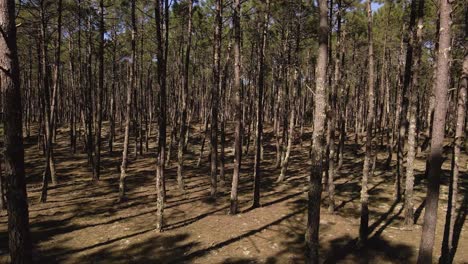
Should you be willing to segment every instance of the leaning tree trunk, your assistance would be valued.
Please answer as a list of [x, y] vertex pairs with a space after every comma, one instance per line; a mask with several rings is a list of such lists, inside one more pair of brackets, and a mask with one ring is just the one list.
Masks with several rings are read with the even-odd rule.
[[43, 174], [41, 193], [39, 199], [40, 203], [45, 203], [47, 199], [48, 184], [49, 178], [55, 178], [54, 174], [53, 163], [53, 127], [55, 108], [55, 100], [57, 85], [57, 81], [53, 86], [52, 95], [50, 89], [50, 72], [48, 66], [48, 61], [47, 34], [47, 24], [45, 13], [46, 12], [44, 2], [41, 2], [40, 9], [41, 25], [40, 29], [41, 55], [42, 62], [41, 63], [43, 96], [42, 101], [44, 108], [44, 112], [45, 120], [44, 124], [45, 130], [45, 161], [46, 165]]
[[418, 264], [428, 263], [432, 263], [432, 257], [435, 234], [437, 219], [440, 181], [443, 149], [443, 142], [445, 135], [445, 127], [447, 104], [447, 93], [449, 86], [450, 59], [451, 55], [450, 51], [451, 47], [451, 30], [452, 18], [451, 20], [452, 5], [450, 1], [446, 0], [441, 0], [439, 9], [440, 13], [439, 46], [437, 62], [436, 88], [434, 92], [435, 96], [434, 121], [432, 127], [431, 150], [429, 156], [429, 165], [426, 204], [423, 227], [418, 258]]
[[10, 258], [11, 263], [32, 263], [32, 247], [29, 226], [28, 203], [26, 187], [24, 160], [24, 151], [22, 135], [22, 113], [20, 87], [20, 75], [16, 40], [15, 9], [15, 0], [0, 0], [0, 29], [2, 33], [2, 37], [0, 37], [0, 69], [0, 86], [2, 88], [4, 103], [4, 147], [6, 188], [8, 217], [8, 231]]
[[132, 94], [135, 89], [135, 69], [136, 47], [136, 33], [137, 29], [135, 15], [135, 1], [137, 0], [132, 0], [131, 7], [132, 26], [131, 33], [131, 57], [129, 78], [129, 82], [127, 85], [126, 98], [125, 121], [125, 125], [124, 142], [122, 156], [122, 163], [120, 168], [121, 172], [119, 180], [119, 200], [121, 201], [125, 199], [126, 189], [126, 182], [127, 172], [126, 174], [128, 159], [129, 138], [130, 128], [130, 117], [132, 98]]
[[320, 206], [322, 186], [321, 183], [323, 167], [324, 130], [325, 120], [325, 95], [328, 59], [328, 34], [329, 28], [327, 0], [319, 0], [319, 17], [318, 38], [319, 46], [317, 62], [316, 75], [315, 101], [313, 139], [311, 153], [311, 167], [308, 191], [308, 215], [306, 235], [306, 259], [307, 263], [319, 263], [319, 235], [320, 213]]

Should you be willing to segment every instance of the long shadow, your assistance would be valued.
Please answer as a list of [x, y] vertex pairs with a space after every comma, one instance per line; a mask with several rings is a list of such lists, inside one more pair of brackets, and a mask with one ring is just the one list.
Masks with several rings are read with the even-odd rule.
[[287, 219], [292, 217], [305, 211], [305, 208], [302, 208], [280, 218], [270, 223], [245, 233], [241, 235], [227, 240], [216, 244], [210, 247], [203, 249], [198, 250], [191, 253], [185, 256], [181, 257], [172, 263], [181, 263], [188, 262], [193, 259], [199, 257], [209, 254], [212, 250], [216, 250], [224, 247], [228, 245], [236, 242], [242, 239], [253, 235], [272, 226], [276, 225]]
[[55, 258], [60, 256], [67, 255], [84, 251], [103, 246], [108, 245], [115, 242], [123, 239], [127, 239], [133, 237], [147, 233], [151, 231], [155, 231], [155, 229], [151, 228], [152, 229], [148, 229], [134, 233], [128, 235], [122, 236], [99, 243], [88, 246], [81, 248], [68, 250], [64, 250], [56, 254], [49, 255], [49, 257], [51, 257]]
[[[198, 242], [186, 242], [191, 235], [185, 233], [169, 236], [163, 235], [155, 237], [151, 237], [142, 241], [138, 240], [138, 243], [132, 243], [123, 251], [114, 246], [118, 241], [125, 240], [142, 235], [154, 230], [148, 229], [142, 231], [123, 236], [87, 247], [69, 250], [59, 247], [48, 249], [45, 253], [51, 253], [39, 260], [42, 263], [60, 263], [70, 258], [72, 254], [95, 249], [92, 253], [84, 254], [80, 254], [77, 259], [72, 258], [74, 263], [167, 263], [181, 255], [185, 254], [193, 247], [198, 245]], [[171, 245], [171, 248], [165, 248], [166, 245]], [[58, 251], [60, 254], [53, 254]]]
[[418, 222], [420, 215], [421, 217], [422, 211], [425, 207], [426, 200], [424, 199], [415, 211], [414, 216], [414, 224], [415, 224]]
[[[365, 248], [358, 248], [357, 244], [358, 238], [352, 239], [348, 236], [344, 238], [335, 239], [332, 243], [332, 248], [326, 259], [323, 263], [336, 263], [343, 259], [350, 254], [354, 254], [363, 255], [364, 262], [368, 262], [370, 258], [367, 254], [367, 248], [369, 247], [375, 250], [380, 250], [388, 255], [385, 248], [390, 247], [390, 244], [381, 238], [380, 237], [381, 233], [400, 215], [403, 210], [403, 206], [399, 211], [386, 221], [385, 224], [380, 227], [369, 240]], [[381, 223], [385, 221], [388, 217], [394, 210], [396, 206], [399, 202], [395, 201], [386, 213], [382, 214], [369, 228], [369, 234], [373, 232]], [[405, 247], [408, 255], [411, 252], [410, 247], [406, 246], [398, 246], [401, 247]], [[391, 254], [387, 258], [392, 259]], [[375, 244], [381, 245], [376, 248]]]
[[[299, 196], [304, 193], [305, 193], [305, 191], [301, 191], [299, 192], [293, 193], [277, 199], [264, 203], [262, 203], [260, 207], [265, 207], [279, 203], [293, 198]], [[253, 207], [250, 207], [241, 212], [242, 213], [246, 213], [251, 211], [255, 209], [257, 209]], [[272, 194], [276, 194], [278, 193], [274, 193]]]
[[[400, 210], [385, 222], [385, 224], [383, 225], [374, 233], [373, 238], [376, 238], [380, 236], [383, 232], [393, 221], [399, 217], [402, 212], [403, 212], [404, 208], [405, 207], [401, 206]], [[394, 209], [395, 208], [392, 208], [392, 212]], [[397, 202], [393, 203], [396, 204]], [[374, 229], [376, 228], [375, 226]], [[376, 226], [378, 226], [377, 224]]]
[[[331, 241], [330, 250], [328, 253], [326, 258], [323, 263], [325, 264], [344, 263], [379, 263], [383, 262], [388, 263], [409, 263], [409, 259], [413, 258], [413, 252], [411, 246], [400, 243], [393, 243], [378, 236], [369, 239], [365, 246], [358, 246], [358, 238], [353, 239], [348, 235], [344, 236]], [[351, 259], [347, 259], [348, 256]]]
[[345, 236], [340, 238], [334, 239], [331, 243], [331, 249], [323, 263], [326, 264], [332, 264], [337, 263], [341, 260], [345, 258], [347, 255], [352, 253], [356, 248], [358, 240], [357, 238], [353, 239], [352, 240], [350, 236]]
[[451, 254], [450, 253], [451, 262], [453, 262], [454, 257], [458, 248], [458, 245], [463, 226], [466, 221], [466, 219], [468, 212], [468, 192], [465, 192], [464, 198], [461, 205], [455, 221], [453, 235], [453, 246]]
[[[394, 202], [389, 209], [385, 213], [380, 216], [378, 220], [376, 220], [373, 224], [369, 226], [369, 234], [373, 232], [380, 224], [388, 218], [391, 213], [393, 213], [393, 212], [395, 208], [399, 202], [398, 201], [394, 201]], [[400, 212], [401, 214], [401, 210], [402, 210], [401, 208]], [[387, 223], [386, 225], [383, 225], [386, 227]]]
[[189, 219], [185, 219], [181, 221], [165, 226], [164, 229], [166, 231], [175, 229], [190, 225], [208, 216], [227, 209], [229, 208], [229, 205], [228, 205], [221, 208], [214, 210], [201, 214]]
[[[342, 208], [344, 208], [345, 205], [352, 202], [361, 196], [358, 194], [356, 195], [352, 195], [350, 199], [343, 201], [334, 209], [337, 211]], [[375, 190], [376, 190], [377, 187], [383, 184], [387, 180], [381, 180], [368, 190], [368, 193], [370, 193]], [[358, 183], [352, 183], [350, 188], [351, 188], [350, 192], [356, 192], [359, 187]], [[336, 186], [342, 186], [348, 182], [346, 182]], [[338, 189], [342, 187], [338, 187], [337, 189]], [[356, 187], [353, 186], [358, 186]], [[342, 190], [341, 192], [343, 192]]]

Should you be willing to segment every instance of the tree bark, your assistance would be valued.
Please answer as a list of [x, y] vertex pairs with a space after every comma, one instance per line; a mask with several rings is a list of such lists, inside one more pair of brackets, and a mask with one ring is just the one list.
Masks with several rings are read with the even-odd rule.
[[132, 94], [135, 89], [135, 70], [136, 48], [136, 38], [137, 30], [135, 14], [135, 1], [137, 0], [132, 0], [131, 5], [131, 21], [132, 25], [131, 32], [131, 56], [129, 78], [129, 83], [127, 84], [126, 97], [125, 122], [125, 130], [123, 146], [122, 159], [122, 163], [120, 169], [121, 174], [119, 180], [119, 201], [123, 201], [125, 199], [126, 191], [126, 184], [128, 156], [130, 126], [131, 118], [130, 116], [132, 99]]
[[254, 175], [253, 202], [252, 207], [256, 208], [260, 206], [261, 178], [261, 160], [263, 129], [263, 109], [265, 78], [265, 53], [267, 41], [268, 26], [269, 14], [269, 5], [271, 1], [267, 0], [262, 1], [263, 13], [264, 18], [261, 24], [261, 29], [262, 29], [259, 46], [258, 73], [258, 87], [257, 110], [257, 116], [256, 145], [255, 154]]
[[222, 7], [222, 1], [218, 0], [216, 2], [216, 18], [214, 36], [214, 54], [213, 77], [213, 82], [211, 88], [211, 113], [210, 142], [211, 146], [210, 161], [210, 195], [213, 199], [217, 193], [217, 180], [218, 158], [218, 110], [219, 104], [218, 99], [218, 95], [220, 87], [220, 73], [221, 69], [220, 58], [221, 53], [222, 21], [221, 13]]
[[451, 56], [450, 50], [451, 46], [451, 30], [452, 18], [451, 20], [452, 5], [450, 1], [446, 0], [441, 0], [439, 9], [440, 13], [439, 46], [437, 61], [437, 68], [435, 97], [434, 120], [432, 128], [431, 150], [429, 157], [429, 164], [428, 183], [423, 227], [418, 258], [418, 264], [428, 263], [432, 263], [432, 257], [436, 226], [438, 205], [441, 170], [443, 149], [443, 142], [445, 134], [445, 127], [447, 104], [447, 92], [449, 85], [450, 60]]
[[[169, 21], [169, 5], [168, 0], [156, 0], [155, 5], [156, 39], [157, 37], [157, 58], [158, 62], [157, 69], [157, 75], [159, 87], [159, 106], [160, 110], [159, 117], [159, 132], [157, 158], [156, 171], [157, 210], [156, 215], [156, 229], [161, 232], [163, 228], [163, 215], [165, 199], [165, 173], [166, 129], [166, 89], [167, 57]], [[163, 38], [163, 24], [164, 26], [164, 41]]]
[[465, 126], [466, 111], [467, 103], [468, 72], [468, 53], [465, 53], [462, 76], [459, 85], [457, 108], [457, 117], [453, 151], [452, 162], [452, 173], [449, 185], [449, 195], [446, 218], [443, 243], [442, 244], [442, 254], [440, 263], [452, 263], [455, 254], [454, 249], [455, 246], [453, 241], [454, 237], [454, 228], [457, 217], [456, 213], [457, 211], [458, 188], [458, 184], [460, 169], [463, 165], [461, 161], [461, 151], [466, 136], [464, 132]]
[[97, 126], [95, 127], [96, 131], [95, 134], [96, 138], [95, 143], [95, 148], [93, 174], [93, 181], [99, 181], [100, 177], [101, 151], [101, 141], [102, 119], [102, 109], [104, 89], [104, 43], [105, 41], [104, 36], [105, 32], [104, 11], [104, 4], [103, 0], [100, 0], [99, 4], [100, 6], [99, 36], [100, 36], [98, 56], [99, 58], [99, 75], [97, 96], [96, 101], [96, 120]]
[[[413, 225], [414, 219], [413, 191], [414, 183], [414, 163], [416, 155], [416, 139], [417, 135], [416, 131], [417, 113], [417, 101], [419, 85], [419, 72], [420, 72], [423, 26], [423, 22], [424, 0], [418, 0], [417, 15], [417, 27], [412, 34], [412, 43], [414, 55], [413, 65], [411, 66], [412, 78], [410, 88], [409, 128], [408, 135], [407, 171], [406, 172], [405, 199], [405, 226], [410, 227]], [[412, 6], [412, 8], [416, 8], [416, 6]]]
[[190, 0], [189, 3], [188, 18], [187, 33], [187, 38], [185, 50], [185, 58], [183, 76], [182, 106], [182, 111], [181, 120], [178, 143], [178, 149], [177, 180], [178, 186], [181, 191], [185, 191], [184, 182], [182, 171], [183, 172], [185, 135], [187, 132], [187, 123], [188, 105], [187, 103], [189, 91], [189, 72], [190, 56], [192, 33], [192, 26], [193, 0]]
[[[413, 53], [415, 38], [411, 35], [415, 31], [417, 8], [417, 0], [412, 0], [411, 3], [410, 19], [408, 29], [409, 35], [410, 35], [407, 41], [407, 46], [405, 63], [401, 94], [402, 101], [401, 108], [401, 112], [399, 116], [399, 129], [397, 151], [397, 182], [400, 182], [404, 172], [403, 159], [404, 161], [404, 152], [406, 135], [407, 131], [406, 130], [408, 125], [407, 114], [408, 110], [409, 98], [408, 92], [412, 77]], [[401, 198], [401, 194], [400, 187], [398, 184], [395, 197], [398, 202]]]
[[22, 113], [20, 87], [20, 77], [17, 47], [15, 17], [15, 1], [11, 0], [0, 0], [0, 27], [2, 34], [0, 38], [0, 83], [4, 96], [4, 145], [5, 167], [6, 190], [8, 217], [8, 240], [11, 263], [32, 263], [32, 247], [29, 226], [28, 204], [25, 175], [24, 158], [24, 149], [22, 135]]
[[241, 135], [242, 131], [242, 123], [241, 78], [241, 56], [240, 52], [241, 36], [241, 26], [240, 22], [241, 10], [241, 0], [234, 0], [233, 13], [234, 35], [234, 86], [235, 94], [233, 100], [233, 110], [235, 111], [234, 116], [236, 124], [235, 125], [234, 159], [234, 167], [232, 181], [230, 200], [230, 214], [236, 214], [238, 211], [238, 188], [241, 165], [242, 147]]
[[372, 135], [374, 116], [374, 58], [372, 28], [372, 19], [371, 0], [367, 0], [367, 11], [368, 49], [368, 82], [367, 80], [368, 88], [368, 105], [367, 109], [366, 132], [365, 153], [363, 169], [363, 174], [361, 186], [361, 212], [359, 234], [359, 242], [363, 244], [367, 243], [369, 214], [368, 205], [369, 200], [368, 193], [368, 179], [369, 179], [372, 163], [373, 148]]
[[[43, 97], [43, 101], [45, 121], [44, 123], [45, 129], [45, 162], [46, 164], [43, 176], [41, 193], [39, 199], [40, 203], [45, 203], [47, 200], [47, 194], [49, 178], [55, 179], [55, 172], [53, 164], [53, 132], [55, 116], [55, 101], [57, 86], [58, 82], [55, 82], [52, 88], [52, 92], [50, 89], [50, 70], [48, 64], [47, 23], [45, 1], [40, 1], [40, 11], [41, 25], [40, 29], [41, 55], [42, 62], [41, 63], [42, 79]], [[59, 4], [59, 8], [61, 8], [61, 4]]]
[[306, 263], [319, 263], [319, 236], [320, 214], [320, 206], [322, 186], [321, 181], [322, 177], [323, 165], [324, 131], [325, 119], [325, 102], [326, 77], [328, 61], [328, 34], [329, 30], [328, 11], [327, 0], [319, 0], [319, 16], [318, 39], [319, 46], [317, 62], [316, 75], [315, 99], [313, 139], [311, 153], [311, 167], [308, 190], [308, 215], [306, 235]]

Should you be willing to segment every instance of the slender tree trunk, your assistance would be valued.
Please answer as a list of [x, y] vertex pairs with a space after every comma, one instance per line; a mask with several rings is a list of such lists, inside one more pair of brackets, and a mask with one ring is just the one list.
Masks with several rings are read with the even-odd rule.
[[22, 135], [22, 113], [20, 87], [20, 75], [17, 48], [15, 16], [15, 1], [11, 0], [0, 0], [0, 29], [2, 33], [0, 40], [0, 86], [4, 95], [4, 147], [6, 188], [8, 219], [8, 240], [11, 263], [32, 263], [32, 246], [29, 228], [28, 203], [26, 186], [24, 160], [24, 151]]
[[331, 100], [329, 117], [329, 125], [328, 123], [330, 134], [329, 148], [328, 169], [328, 186], [327, 184], [329, 202], [328, 211], [332, 214], [335, 210], [335, 201], [334, 197], [335, 187], [334, 181], [335, 175], [335, 154], [336, 150], [335, 141], [335, 129], [337, 106], [337, 99], [338, 87], [342, 85], [341, 76], [341, 10], [341, 1], [338, 1], [338, 9], [336, 17], [337, 21], [337, 31], [336, 36], [337, 40], [336, 49], [336, 54], [334, 64], [334, 76], [331, 89], [331, 95], [330, 93]]
[[185, 135], [187, 132], [187, 122], [188, 104], [187, 104], [189, 89], [189, 74], [190, 54], [191, 46], [192, 24], [192, 12], [193, 0], [189, 0], [189, 9], [187, 31], [187, 40], [185, 50], [185, 58], [183, 76], [182, 106], [182, 111], [180, 129], [178, 143], [178, 153], [177, 176], [177, 180], [178, 186], [181, 191], [184, 191], [184, 182], [182, 173], [183, 169], [184, 157], [184, 143]]
[[449, 194], [444, 235], [444, 239], [442, 245], [442, 254], [440, 263], [452, 263], [454, 256], [454, 228], [457, 215], [458, 184], [460, 169], [463, 165], [461, 161], [461, 151], [466, 136], [464, 132], [466, 114], [467, 98], [468, 76], [468, 53], [465, 53], [462, 76], [459, 85], [457, 109], [457, 116], [456, 127], [452, 160], [452, 173], [449, 188]]
[[221, 64], [220, 60], [221, 50], [222, 24], [221, 10], [222, 8], [222, 1], [218, 0], [216, 2], [216, 18], [214, 38], [214, 53], [213, 82], [211, 88], [211, 138], [210, 142], [211, 146], [210, 160], [211, 169], [210, 174], [211, 178], [210, 190], [210, 194], [213, 199], [216, 195], [217, 191], [217, 178], [218, 156], [218, 109], [219, 105], [218, 100], [218, 95], [220, 87], [220, 78]]
[[96, 109], [96, 121], [97, 125], [95, 134], [96, 136], [95, 153], [94, 155], [93, 180], [97, 182], [100, 178], [101, 144], [102, 116], [102, 109], [104, 89], [104, 40], [105, 29], [104, 14], [104, 4], [103, 0], [100, 0], [100, 10], [99, 33], [100, 37], [98, 57], [99, 57], [99, 75], [98, 88], [96, 102], [97, 100]]
[[231, 42], [229, 42], [228, 46], [226, 62], [225, 62], [220, 89], [221, 93], [222, 102], [221, 111], [222, 111], [221, 118], [221, 136], [220, 141], [221, 145], [220, 154], [220, 177], [222, 185], [224, 186], [226, 181], [225, 174], [225, 152], [226, 138], [225, 134], [226, 124], [226, 115], [227, 103], [226, 99], [227, 93], [226, 85], [229, 66], [231, 62], [230, 60]]
[[[403, 164], [406, 134], [407, 132], [406, 130], [408, 125], [407, 114], [408, 110], [409, 98], [408, 92], [411, 81], [412, 75], [412, 69], [414, 53], [413, 48], [414, 43], [415, 39], [411, 35], [415, 30], [417, 7], [416, 9], [417, 2], [416, 0], [412, 0], [411, 3], [410, 19], [409, 24], [408, 31], [410, 35], [409, 40], [407, 44], [406, 56], [403, 79], [402, 85], [403, 85], [401, 93], [402, 102], [401, 107], [401, 112], [399, 116], [399, 129], [397, 151], [397, 174], [398, 182], [400, 182], [403, 174], [404, 174], [404, 168]], [[401, 198], [400, 186], [396, 186], [398, 187], [395, 197], [398, 202]]]
[[234, 86], [235, 94], [233, 100], [233, 107], [236, 125], [235, 126], [234, 158], [234, 167], [231, 190], [230, 201], [230, 214], [236, 214], [238, 211], [238, 188], [241, 165], [242, 147], [241, 135], [242, 131], [242, 120], [241, 75], [241, 56], [240, 52], [241, 36], [241, 26], [240, 22], [241, 8], [241, 0], [234, 0], [233, 13], [234, 37]]
[[360, 243], [365, 244], [367, 240], [369, 215], [368, 204], [369, 200], [368, 195], [368, 180], [370, 175], [370, 170], [372, 163], [372, 155], [373, 150], [372, 135], [374, 116], [375, 112], [374, 111], [374, 54], [373, 50], [372, 19], [371, 0], [367, 0], [368, 36], [368, 104], [366, 126], [366, 132], [365, 153], [363, 169], [363, 174], [361, 188], [361, 213], [359, 233], [359, 239]]
[[[116, 49], [117, 43], [114, 43], [113, 51], [112, 64], [112, 80], [110, 98], [110, 111], [109, 115], [110, 121], [110, 127], [108, 143], [109, 145], [109, 152], [112, 153], [113, 151], [113, 145], [115, 137], [115, 133], [116, 111], [116, 100], [115, 95], [117, 92], [116, 81], [117, 83], [116, 77], [116, 73], [117, 69], [116, 64], [117, 64], [116, 57]], [[115, 41], [117, 41], [116, 37], [115, 39], [114, 37]]]
[[57, 7], [58, 18], [57, 25], [57, 40], [56, 47], [54, 77], [54, 82], [52, 91], [51, 106], [51, 122], [50, 122], [53, 138], [50, 142], [50, 151], [51, 153], [49, 163], [50, 163], [52, 184], [56, 186], [57, 182], [55, 164], [55, 160], [53, 152], [53, 144], [55, 140], [56, 132], [55, 134], [56, 129], [57, 111], [57, 101], [60, 85], [60, 75], [61, 71], [60, 67], [61, 61], [62, 23], [62, 0], [58, 0]]
[[450, 58], [451, 38], [451, 26], [452, 22], [451, 18], [452, 6], [451, 2], [447, 0], [441, 0], [439, 9], [440, 13], [439, 47], [437, 59], [437, 68], [435, 97], [434, 120], [432, 128], [431, 150], [429, 156], [429, 164], [428, 183], [423, 227], [418, 258], [418, 264], [428, 263], [432, 263], [432, 257], [437, 217], [440, 181], [443, 149], [443, 142], [445, 134], [445, 127], [447, 104], [447, 91], [449, 87]]
[[[423, 22], [424, 0], [418, 0], [417, 23], [417, 31], [415, 28], [412, 34], [412, 42], [414, 54], [414, 60], [411, 69], [412, 73], [412, 77], [410, 89], [410, 99], [409, 120], [408, 143], [407, 164], [405, 194], [405, 225], [409, 227], [413, 226], [414, 218], [413, 191], [414, 183], [414, 163], [416, 155], [416, 139], [417, 135], [416, 131], [417, 111], [417, 101], [419, 85], [419, 75], [420, 69]], [[417, 6], [411, 6], [415, 8]]]
[[45, 131], [45, 162], [46, 164], [44, 174], [43, 172], [42, 188], [39, 200], [41, 203], [45, 203], [47, 199], [48, 182], [52, 175], [53, 171], [51, 167], [53, 154], [52, 150], [53, 138], [52, 132], [53, 126], [55, 102], [54, 98], [56, 89], [56, 85], [54, 83], [52, 95], [50, 89], [50, 73], [47, 56], [48, 52], [46, 40], [48, 38], [47, 34], [46, 13], [44, 1], [41, 1], [40, 6], [41, 28], [40, 32], [41, 46], [41, 57], [42, 61], [41, 65], [42, 75], [43, 101], [45, 121], [44, 123]]
[[267, 41], [268, 26], [269, 14], [269, 0], [264, 0], [262, 3], [264, 10], [263, 12], [264, 18], [262, 22], [262, 31], [260, 41], [259, 53], [258, 68], [258, 87], [257, 110], [257, 120], [256, 143], [254, 171], [254, 175], [253, 202], [252, 207], [256, 208], [260, 206], [261, 177], [261, 160], [263, 129], [263, 109], [265, 77], [264, 78], [265, 72], [265, 53]]
[[[87, 50], [87, 59], [86, 66], [87, 76], [86, 81], [84, 101], [85, 105], [85, 112], [86, 140], [86, 147], [88, 158], [89, 165], [90, 165], [94, 172], [94, 157], [93, 158], [94, 148], [93, 125], [93, 115], [94, 111], [93, 102], [93, 96], [92, 92], [93, 86], [93, 67], [92, 69], [93, 61], [93, 43], [92, 22], [92, 18], [88, 16], [87, 21], [88, 33]], [[93, 172], [93, 178], [94, 174]]]
[[319, 16], [318, 39], [319, 45], [316, 74], [315, 101], [313, 139], [311, 153], [311, 166], [308, 195], [308, 215], [306, 235], [306, 263], [319, 263], [319, 236], [320, 214], [320, 206], [322, 186], [321, 181], [322, 177], [323, 165], [324, 131], [325, 119], [325, 103], [326, 77], [328, 61], [328, 33], [329, 29], [327, 0], [319, 0]]
[[[159, 104], [160, 108], [159, 119], [159, 133], [156, 172], [157, 209], [156, 218], [156, 229], [161, 232], [163, 228], [163, 214], [165, 198], [165, 173], [164, 175], [165, 165], [166, 137], [166, 93], [167, 51], [168, 45], [169, 5], [168, 0], [156, 0], [155, 17], [156, 22], [157, 54], [158, 63], [157, 70], [159, 89]], [[163, 22], [164, 24], [164, 31], [165, 35], [163, 43]]]
[[135, 1], [137, 0], [132, 0], [131, 5], [131, 21], [132, 25], [131, 32], [131, 57], [130, 66], [129, 81], [127, 85], [126, 98], [125, 121], [125, 130], [123, 146], [122, 159], [122, 163], [120, 169], [121, 174], [119, 180], [119, 201], [123, 201], [125, 199], [126, 191], [126, 183], [128, 156], [130, 125], [130, 117], [132, 98], [132, 94], [135, 89], [135, 70], [136, 48], [136, 38], [137, 30], [135, 14]]

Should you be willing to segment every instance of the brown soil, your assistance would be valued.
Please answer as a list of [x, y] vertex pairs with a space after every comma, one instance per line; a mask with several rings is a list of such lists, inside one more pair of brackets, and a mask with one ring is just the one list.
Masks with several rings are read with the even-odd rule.
[[[44, 163], [42, 154], [33, 138], [26, 139], [26, 155], [31, 232], [33, 239], [35, 261], [42, 263], [303, 263], [304, 235], [306, 220], [306, 186], [309, 169], [308, 152], [309, 140], [304, 141], [303, 148], [297, 139], [293, 152], [285, 183], [276, 183], [280, 170], [274, 167], [275, 149], [272, 145], [265, 146], [263, 168], [261, 208], [250, 210], [252, 192], [253, 146], [243, 161], [240, 189], [240, 200], [242, 213], [233, 216], [227, 215], [229, 202], [230, 178], [232, 174], [232, 144], [227, 149], [227, 185], [221, 187], [217, 199], [209, 199], [209, 164], [206, 150], [200, 167], [196, 168], [202, 132], [193, 131], [186, 163], [185, 176], [188, 191], [184, 194], [177, 189], [175, 161], [169, 164], [167, 172], [167, 202], [165, 210], [165, 229], [163, 233], [155, 232], [155, 164], [154, 143], [150, 145], [150, 151], [135, 159], [133, 144], [128, 173], [128, 200], [117, 204], [119, 167], [121, 160], [121, 138], [117, 140], [114, 153], [109, 153], [106, 142], [103, 147], [102, 180], [98, 183], [91, 182], [91, 173], [81, 147], [76, 155], [69, 150], [67, 131], [61, 130], [57, 138], [55, 153], [59, 185], [50, 188], [48, 203], [38, 204], [40, 178]], [[385, 159], [385, 153], [380, 153], [374, 177], [370, 181], [370, 242], [368, 248], [357, 248], [355, 243], [359, 226], [359, 210], [360, 180], [362, 168], [362, 150], [350, 141], [346, 145], [345, 164], [338, 172], [336, 183], [337, 213], [332, 215], [327, 212], [326, 191], [322, 195], [323, 202], [320, 231], [321, 258], [326, 263], [414, 263], [417, 256], [424, 210], [422, 201], [425, 193], [424, 164], [424, 155], [420, 155], [416, 164], [415, 202], [417, 223], [412, 230], [403, 230], [403, 203], [395, 203], [392, 197], [394, 169], [386, 170], [379, 166]], [[464, 224], [468, 210], [468, 187], [467, 168], [463, 168], [460, 185], [460, 209], [457, 214], [456, 233], [457, 251], [454, 263], [468, 263], [468, 233]], [[448, 158], [444, 164], [434, 256], [439, 257], [447, 202], [447, 186], [450, 164], [450, 152], [447, 148]], [[6, 211], [1, 211], [0, 216], [0, 263], [8, 263]], [[267, 131], [266, 142], [271, 143], [271, 131]], [[462, 156], [462, 164], [466, 164], [468, 157]], [[311, 137], [309, 132], [303, 138]]]

